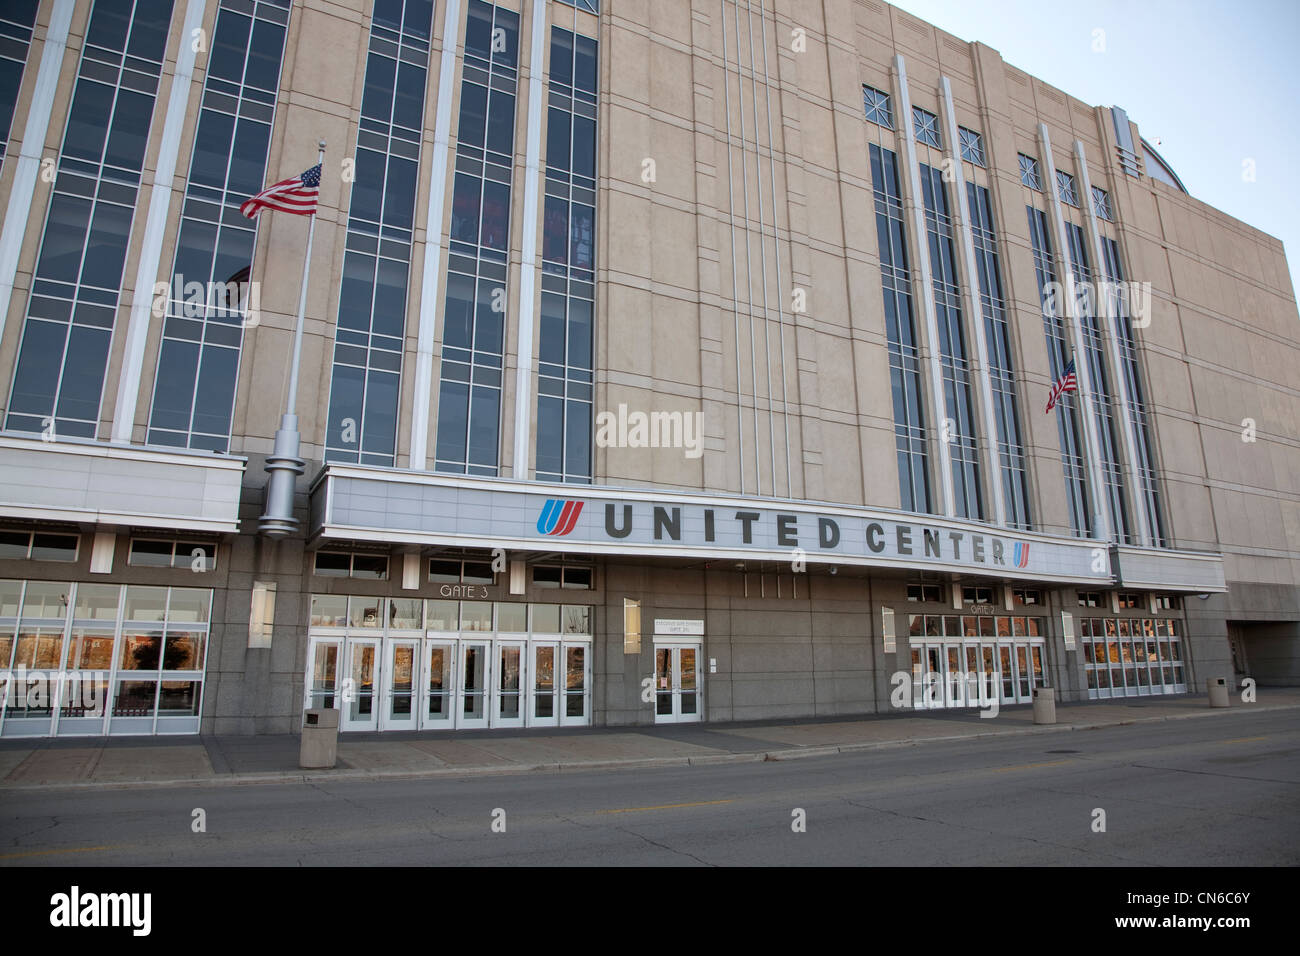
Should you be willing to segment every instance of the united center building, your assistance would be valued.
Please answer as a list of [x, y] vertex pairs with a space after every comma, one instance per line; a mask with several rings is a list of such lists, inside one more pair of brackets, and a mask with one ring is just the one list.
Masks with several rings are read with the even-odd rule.
[[[1045, 686], [1067, 701], [1204, 691], [1206, 680], [1294, 683], [1300, 623], [1300, 404], [1296, 304], [1282, 243], [1197, 201], [1120, 107], [1092, 107], [1007, 64], [990, 46], [959, 40], [877, 0], [576, 0], [10, 0], [0, 15], [0, 401], [0, 665], [9, 676], [0, 736], [296, 732], [307, 706], [339, 707], [344, 731], [467, 730], [841, 715], [978, 705], [977, 687], [1011, 705]], [[299, 351], [294, 338], [311, 217], [238, 208], [263, 187], [312, 167], [325, 142]], [[1044, 404], [1072, 368], [1079, 387]]]

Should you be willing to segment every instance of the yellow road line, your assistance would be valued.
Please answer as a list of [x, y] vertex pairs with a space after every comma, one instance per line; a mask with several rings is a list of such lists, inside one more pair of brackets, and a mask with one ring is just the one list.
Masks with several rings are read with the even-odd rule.
[[735, 801], [731, 799], [707, 801], [632, 808], [601, 810], [596, 812], [600, 814], [615, 814], [670, 809], [695, 807], [725, 804]]
[[1260, 741], [1267, 739], [1267, 735], [1262, 736], [1243, 738], [1221, 741], [1221, 743], [1240, 743]]
[[14, 859], [37, 856], [104, 851], [119, 848], [112, 846], [98, 846], [96, 847], [72, 848], [38, 851], [32, 851], [0, 855], [0, 860]]

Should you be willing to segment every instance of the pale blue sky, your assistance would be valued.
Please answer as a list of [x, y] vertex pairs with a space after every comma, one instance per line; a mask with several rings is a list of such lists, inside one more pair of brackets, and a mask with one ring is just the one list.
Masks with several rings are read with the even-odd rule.
[[[937, 0], [890, 0], [896, 6], [967, 41], [978, 40], [998, 50], [1004, 60], [1091, 105], [1121, 106], [1173, 169], [1192, 196], [1284, 241], [1294, 285], [1300, 269], [1300, 177], [1296, 177], [1300, 148], [1300, 0]], [[1105, 52], [1093, 52], [1095, 29], [1105, 30]], [[1255, 160], [1255, 182], [1243, 180], [1244, 159]]]

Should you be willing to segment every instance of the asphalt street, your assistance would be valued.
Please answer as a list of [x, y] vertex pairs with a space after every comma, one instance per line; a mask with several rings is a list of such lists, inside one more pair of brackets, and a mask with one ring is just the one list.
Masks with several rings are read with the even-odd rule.
[[790, 760], [665, 768], [239, 786], [9, 792], [0, 795], [0, 866], [182, 865], [859, 865], [1280, 866], [1300, 864], [1300, 713], [1290, 710], [1142, 724], [1069, 733], [922, 743], [895, 749]]

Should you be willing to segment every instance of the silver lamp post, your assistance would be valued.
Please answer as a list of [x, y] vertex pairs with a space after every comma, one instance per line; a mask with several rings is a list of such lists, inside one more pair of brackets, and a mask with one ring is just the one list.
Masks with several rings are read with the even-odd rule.
[[[314, 211], [311, 215], [303, 269], [291, 364], [287, 407], [275, 436], [273, 451], [266, 461], [265, 469], [270, 477], [266, 487], [264, 512], [259, 519], [259, 532], [271, 537], [284, 537], [297, 531], [300, 523], [294, 516], [294, 490], [296, 478], [304, 473], [306, 462], [299, 457], [300, 437], [296, 412], [296, 402], [312, 247], [316, 215]], [[320, 140], [319, 145], [318, 163], [322, 168], [326, 141]]]

